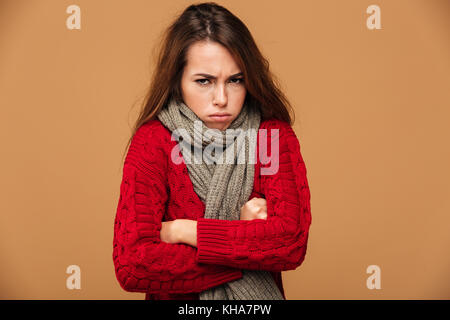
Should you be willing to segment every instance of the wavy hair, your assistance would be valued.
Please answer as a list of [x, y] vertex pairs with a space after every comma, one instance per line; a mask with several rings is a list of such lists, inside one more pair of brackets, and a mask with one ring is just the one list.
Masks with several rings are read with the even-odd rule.
[[207, 2], [188, 6], [163, 33], [162, 38], [157, 56], [156, 65], [151, 78], [150, 87], [145, 96], [143, 105], [134, 126], [132, 134], [126, 146], [124, 156], [137, 130], [148, 121], [155, 119], [158, 113], [168, 102], [172, 98], [182, 102], [181, 87], [181, 78], [186, 61], [186, 55], [189, 48], [193, 43], [200, 41], [210, 41], [218, 43], [228, 49], [243, 73], [246, 92], [245, 102], [260, 109], [262, 116], [262, 121], [269, 119], [279, 119], [292, 125], [293, 121], [289, 112], [295, 117], [291, 104], [281, 90], [275, 75], [269, 69], [269, 63], [259, 50], [251, 34], [245, 24], [237, 17], [228, 10], [214, 2]]

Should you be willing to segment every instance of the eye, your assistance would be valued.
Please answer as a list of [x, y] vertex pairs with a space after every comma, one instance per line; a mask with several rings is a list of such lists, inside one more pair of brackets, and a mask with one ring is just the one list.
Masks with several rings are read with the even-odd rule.
[[209, 79], [197, 79], [199, 80], [194, 80], [201, 85], [206, 85], [206, 83], [201, 82], [204, 81], [209, 81]]
[[[245, 80], [242, 78], [233, 78], [235, 79], [231, 79], [230, 81], [235, 84], [239, 84], [243, 82]], [[236, 80], [237, 80], [236, 82], [232, 82]]]

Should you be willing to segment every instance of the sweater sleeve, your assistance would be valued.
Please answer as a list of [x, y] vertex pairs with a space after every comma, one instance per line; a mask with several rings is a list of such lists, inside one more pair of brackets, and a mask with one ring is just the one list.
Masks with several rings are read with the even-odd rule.
[[168, 197], [168, 191], [166, 183], [166, 157], [160, 142], [161, 138], [157, 136], [157, 128], [145, 125], [138, 130], [133, 138], [125, 160], [119, 198], [114, 225], [113, 255], [116, 277], [122, 288], [127, 291], [133, 292], [181, 294], [185, 293], [200, 292], [207, 289], [242, 277], [241, 270], [224, 266], [200, 265], [195, 261], [196, 248], [182, 243], [172, 244], [161, 241], [160, 236], [161, 225]]
[[[241, 220], [223, 220], [199, 218], [197, 222], [197, 259], [200, 263], [221, 265], [253, 270], [282, 271], [295, 269], [303, 262], [306, 253], [309, 227], [311, 222], [310, 201], [310, 193], [306, 173], [306, 168], [300, 150], [299, 142], [294, 132], [289, 124], [284, 123], [280, 126], [279, 133], [266, 140], [269, 147], [274, 141], [279, 144], [278, 170], [273, 174], [261, 175], [261, 191], [267, 202], [267, 219]], [[261, 167], [270, 167], [270, 163], [266, 165], [261, 164]], [[271, 155], [272, 160], [276, 158]]]

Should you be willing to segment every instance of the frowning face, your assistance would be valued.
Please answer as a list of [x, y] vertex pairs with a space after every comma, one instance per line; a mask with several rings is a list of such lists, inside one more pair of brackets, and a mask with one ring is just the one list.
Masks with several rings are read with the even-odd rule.
[[229, 51], [223, 46], [215, 42], [208, 41], [199, 41], [190, 46], [186, 55], [187, 62], [184, 68], [181, 83], [181, 89], [184, 103], [202, 120], [206, 127], [213, 129], [225, 130], [237, 117], [242, 109], [246, 94], [246, 89], [242, 73]]

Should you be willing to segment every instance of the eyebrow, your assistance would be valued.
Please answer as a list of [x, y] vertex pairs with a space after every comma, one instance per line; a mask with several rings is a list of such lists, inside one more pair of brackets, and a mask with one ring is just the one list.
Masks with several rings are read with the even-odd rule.
[[[214, 76], [209, 74], [203, 73], [197, 73], [193, 75], [196, 76], [202, 76], [209, 79], [214, 79], [218, 78]], [[239, 72], [239, 73], [234, 74], [229, 77], [228, 79], [243, 75], [243, 72]]]

